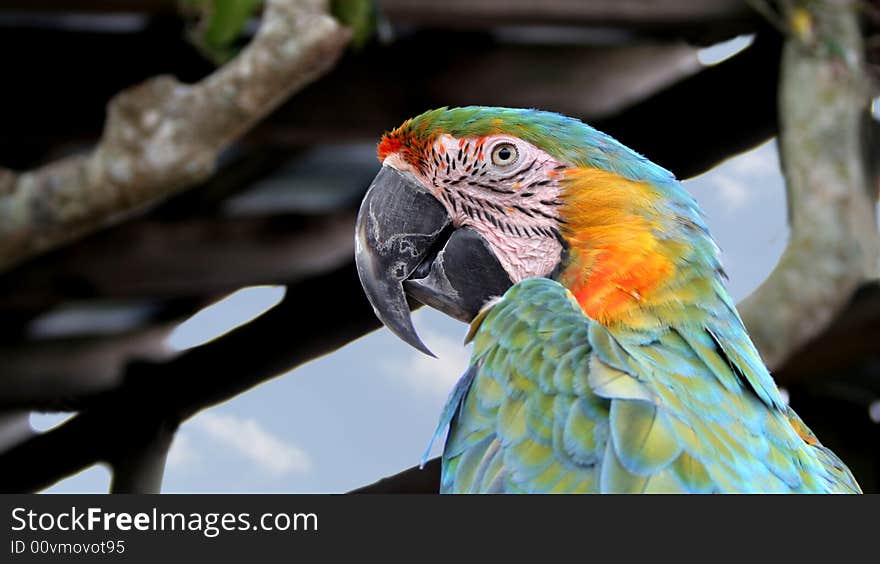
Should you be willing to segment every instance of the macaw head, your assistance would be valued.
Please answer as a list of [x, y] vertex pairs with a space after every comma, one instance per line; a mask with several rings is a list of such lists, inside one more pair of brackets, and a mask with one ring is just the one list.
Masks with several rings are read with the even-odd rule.
[[554, 277], [570, 289], [588, 315], [607, 324], [633, 315], [632, 308], [647, 301], [668, 285], [680, 263], [694, 260], [693, 241], [707, 239], [712, 247], [701, 253], [712, 264], [715, 251], [695, 204], [669, 172], [580, 121], [551, 112], [493, 107], [467, 107], [432, 110], [409, 120], [383, 136], [377, 151], [382, 167], [363, 200], [356, 226], [356, 263], [363, 287], [379, 319], [402, 339], [430, 355], [413, 327], [406, 296], [468, 323], [488, 301], [503, 294], [511, 285], [530, 277]]

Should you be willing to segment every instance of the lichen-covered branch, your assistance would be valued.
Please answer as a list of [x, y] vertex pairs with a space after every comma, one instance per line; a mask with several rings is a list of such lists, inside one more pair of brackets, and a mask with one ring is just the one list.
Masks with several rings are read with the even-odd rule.
[[858, 2], [851, 0], [826, 0], [806, 2], [786, 2], [784, 17], [790, 28], [783, 54], [780, 94], [780, 150], [787, 186], [790, 241], [777, 267], [763, 284], [741, 304], [741, 314], [767, 364], [774, 368], [811, 337], [819, 333], [848, 301], [856, 287], [875, 272], [879, 246], [875, 212], [877, 191], [867, 172], [864, 129], [870, 101], [870, 86], [864, 58], [864, 47], [858, 19]]
[[208, 177], [213, 173], [218, 153], [291, 95], [333, 67], [351, 33], [328, 14], [325, 0], [267, 0], [261, 27], [253, 41], [234, 59], [198, 83], [186, 85], [169, 76], [157, 76], [116, 96], [109, 104], [103, 135], [96, 148], [89, 154], [70, 157], [24, 173], [0, 172], [0, 272], [24, 259], [67, 242], [103, 226], [122, 215], [143, 208]]

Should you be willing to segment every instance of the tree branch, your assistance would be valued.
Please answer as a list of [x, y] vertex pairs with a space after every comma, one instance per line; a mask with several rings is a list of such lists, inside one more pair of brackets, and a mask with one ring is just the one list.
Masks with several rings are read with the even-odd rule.
[[465, 27], [479, 25], [544, 24], [618, 26], [626, 28], [682, 32], [697, 30], [710, 36], [705, 40], [714, 40], [718, 33], [730, 34], [732, 29], [741, 31], [751, 27], [754, 17], [750, 10], [740, 0], [704, 0], [697, 2], [686, 0], [623, 1], [617, 0], [593, 0], [586, 2], [575, 0], [558, 0], [539, 2], [528, 0], [483, 0], [476, 2], [465, 0], [449, 0], [439, 3], [428, 0], [382, 0], [382, 11], [394, 22]]
[[[646, 56], [638, 47], [597, 50], [573, 46], [530, 48], [491, 45], [463, 34], [453, 46], [434, 51], [442, 38], [432, 35], [417, 36], [345, 61], [319, 84], [303, 92], [294, 103], [285, 105], [243, 140], [256, 146], [298, 147], [311, 141], [375, 140], [382, 131], [434, 106], [480, 104], [550, 109], [585, 119], [592, 125], [612, 135], [685, 179], [707, 171], [723, 160], [763, 142], [777, 133], [777, 98], [781, 41], [776, 33], [759, 33], [753, 45], [728, 60], [694, 73], [682, 47], [667, 46], [645, 60], [669, 65], [678, 59], [680, 74], [644, 70], [641, 63], [635, 64], [648, 79], [609, 70], [603, 61], [614, 59], [622, 69], [634, 64], [631, 57]], [[422, 73], [419, 58], [426, 52], [434, 54], [431, 74]], [[535, 69], [556, 69], [551, 76], [535, 80]], [[365, 94], [354, 99], [347, 95], [352, 89]], [[599, 102], [583, 100], [596, 93]], [[532, 64], [519, 66], [524, 59]], [[406, 83], [406, 90], [396, 85]], [[629, 85], [622, 89], [615, 84]]]
[[76, 411], [93, 405], [95, 401], [123, 384], [125, 367], [133, 359], [165, 361], [177, 354], [163, 343], [174, 326], [167, 323], [125, 334], [67, 339], [40, 340], [0, 346], [0, 409], [29, 409], [45, 411]]
[[[147, 219], [115, 228], [113, 237], [101, 237], [92, 245], [71, 247], [86, 249], [86, 255], [64, 251], [66, 268], [59, 269], [57, 259], [47, 268], [26, 267], [11, 274], [9, 302], [0, 297], [0, 307], [12, 308], [50, 304], [73, 296], [64, 292], [90, 292], [103, 298], [213, 296], [248, 285], [291, 283], [336, 270], [352, 261], [354, 213], [345, 212], [316, 218], [289, 217], [188, 220], [158, 228]], [[176, 355], [162, 344], [173, 326], [167, 322], [125, 334], [94, 337], [34, 340], [0, 345], [0, 408], [9, 407], [49, 410], [77, 410], [86, 408], [122, 384], [126, 362], [136, 359], [164, 362]], [[355, 279], [347, 292], [358, 291]]]
[[[110, 488], [110, 493], [134, 493], [139, 494], [160, 493], [168, 453], [176, 431], [176, 426], [169, 425], [167, 421], [159, 422], [158, 427], [145, 436], [142, 444], [136, 444], [127, 449], [120, 449], [112, 463], [113, 476]], [[128, 436], [127, 443], [131, 442], [132, 438]]]
[[30, 438], [35, 434], [29, 422], [29, 412], [21, 410], [2, 410], [0, 413], [0, 451], [5, 450]]
[[[809, 386], [826, 377], [838, 381], [846, 379], [860, 381], [863, 386], [870, 387], [871, 382], [880, 382], [875, 366], [880, 354], [877, 344], [880, 340], [880, 282], [872, 281], [861, 286], [837, 317], [820, 333], [801, 346], [773, 372], [774, 379], [784, 387]], [[880, 387], [875, 386], [875, 397], [880, 397]], [[866, 371], [872, 373], [871, 377], [864, 377]]]
[[4, 270], [29, 257], [72, 240], [101, 227], [125, 214], [145, 207], [212, 175], [219, 151], [241, 135], [293, 93], [333, 67], [350, 34], [326, 13], [326, 0], [267, 0], [263, 22], [256, 37], [236, 58], [196, 84], [185, 85], [168, 76], [158, 76], [115, 97], [109, 104], [103, 136], [93, 153], [66, 158], [10, 179], [8, 171], [0, 181], [0, 270]]
[[788, 37], [784, 48], [780, 98], [780, 151], [785, 175], [791, 236], [780, 262], [764, 283], [742, 303], [739, 310], [766, 363], [773, 367], [822, 330], [846, 304], [860, 283], [876, 272], [879, 244], [875, 214], [877, 197], [876, 186], [868, 174], [864, 130], [867, 123], [871, 92], [864, 60], [864, 47], [858, 19], [858, 1], [820, 2], [795, 6], [809, 22], [808, 34]]
[[151, 441], [158, 429], [172, 429], [199, 411], [227, 400], [307, 361], [331, 352], [379, 326], [379, 322], [358, 286], [356, 268], [351, 264], [338, 271], [291, 286], [281, 304], [255, 320], [205, 345], [186, 352], [166, 363], [137, 362], [129, 366], [121, 386], [105, 394], [89, 408], [58, 427], [27, 440], [0, 455], [0, 487], [5, 491], [36, 491], [97, 462], [113, 462]]
[[426, 462], [424, 468], [417, 466], [412, 467], [399, 473], [379, 480], [373, 483], [348, 492], [352, 494], [395, 494], [399, 493], [418, 494], [435, 494], [439, 493], [441, 462], [439, 458], [435, 458]]
[[237, 289], [249, 285], [292, 282], [332, 270], [348, 262], [353, 254], [354, 210], [318, 216], [282, 215], [267, 217], [199, 217], [168, 221], [146, 218], [114, 227], [108, 233], [99, 235], [48, 256], [22, 266], [0, 277], [0, 311], [39, 311], [68, 300], [100, 298], [109, 299], [203, 297]]
[[753, 44], [737, 55], [688, 77], [619, 114], [595, 121], [593, 125], [672, 171], [680, 178], [688, 178], [706, 172], [724, 160], [772, 138], [777, 132], [777, 99], [781, 42], [776, 34], [765, 30], [757, 34]]

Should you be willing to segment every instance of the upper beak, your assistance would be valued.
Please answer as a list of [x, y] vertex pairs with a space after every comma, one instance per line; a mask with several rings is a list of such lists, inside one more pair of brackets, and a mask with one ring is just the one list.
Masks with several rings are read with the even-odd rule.
[[362, 203], [357, 220], [355, 258], [360, 279], [366, 295], [380, 320], [403, 340], [426, 354], [433, 355], [418, 336], [412, 323], [407, 295], [463, 321], [471, 321], [486, 301], [505, 292], [513, 283], [485, 240], [472, 229], [454, 230], [445, 207], [411, 174], [384, 165], [373, 181]]

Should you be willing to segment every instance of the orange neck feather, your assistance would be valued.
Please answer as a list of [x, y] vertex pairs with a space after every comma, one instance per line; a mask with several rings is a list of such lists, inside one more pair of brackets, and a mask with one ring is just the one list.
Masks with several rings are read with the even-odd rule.
[[651, 301], [654, 294], [676, 274], [676, 257], [682, 254], [681, 243], [661, 238], [664, 230], [663, 216], [656, 208], [664, 196], [650, 183], [630, 181], [616, 174], [595, 168], [578, 168], [567, 171], [561, 200], [566, 203], [560, 211], [564, 222], [563, 233], [569, 245], [568, 262], [558, 280], [572, 292], [588, 316], [607, 325], [626, 318]]

